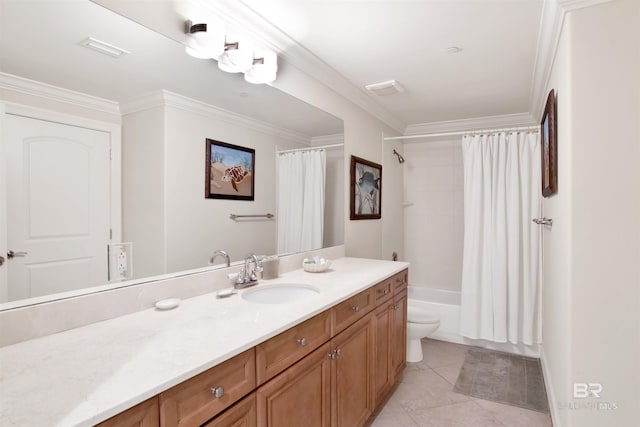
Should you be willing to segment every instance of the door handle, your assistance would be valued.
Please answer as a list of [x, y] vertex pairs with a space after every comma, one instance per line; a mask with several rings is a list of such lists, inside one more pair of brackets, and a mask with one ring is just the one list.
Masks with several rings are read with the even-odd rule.
[[2, 256], [0, 256], [0, 266], [2, 266], [4, 264], [5, 260], [6, 259]]
[[7, 253], [7, 257], [9, 260], [15, 257], [23, 257], [27, 255], [29, 253], [22, 251], [20, 251], [16, 252], [12, 250], [9, 250]]

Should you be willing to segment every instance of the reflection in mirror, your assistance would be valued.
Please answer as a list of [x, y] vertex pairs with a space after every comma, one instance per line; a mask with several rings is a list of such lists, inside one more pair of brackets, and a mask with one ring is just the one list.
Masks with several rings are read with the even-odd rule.
[[[311, 246], [335, 246], [343, 243], [343, 121], [269, 86], [247, 84], [240, 75], [220, 72], [213, 60], [199, 60], [186, 55], [183, 45], [87, 0], [51, 1], [2, 1], [0, 19], [0, 99], [7, 111], [2, 117], [2, 143], [6, 156], [0, 160], [0, 172], [5, 168], [7, 179], [0, 190], [0, 205], [8, 208], [1, 213], [0, 250], [23, 255], [12, 257], [0, 269], [0, 310], [67, 296], [110, 282], [119, 287], [153, 276], [205, 268], [214, 250], [226, 250], [234, 263], [249, 253], [270, 255], [278, 252], [277, 160], [281, 151], [325, 145], [325, 188], [322, 221], [322, 234]], [[204, 195], [205, 142], [207, 138], [255, 150], [255, 201], [207, 199]], [[275, 219], [230, 219], [229, 214], [247, 215], [275, 213]]]

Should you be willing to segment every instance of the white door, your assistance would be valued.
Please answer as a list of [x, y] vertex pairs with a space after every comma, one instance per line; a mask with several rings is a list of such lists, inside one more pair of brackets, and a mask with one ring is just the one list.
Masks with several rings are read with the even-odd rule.
[[109, 241], [110, 217], [110, 185], [109, 134], [105, 132], [6, 114], [3, 126], [3, 136], [6, 151], [7, 249], [17, 254], [12, 258], [6, 255], [8, 297], [9, 301], [78, 289], [107, 283], [107, 245]]

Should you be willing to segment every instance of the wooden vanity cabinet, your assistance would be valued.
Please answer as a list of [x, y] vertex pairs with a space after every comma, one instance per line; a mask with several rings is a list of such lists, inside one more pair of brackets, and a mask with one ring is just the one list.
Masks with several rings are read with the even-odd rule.
[[406, 289], [394, 295], [392, 307], [391, 307], [393, 315], [391, 339], [391, 367], [393, 371], [393, 382], [399, 377], [406, 366], [406, 351], [407, 329], [407, 291]]
[[327, 310], [310, 319], [285, 331], [278, 335], [256, 346], [256, 358], [257, 386], [264, 383], [326, 342], [331, 338], [331, 311]]
[[159, 412], [158, 397], [154, 395], [154, 397], [135, 406], [97, 425], [97, 427], [157, 427], [159, 424]]
[[252, 348], [160, 394], [160, 426], [165, 427], [185, 427], [200, 426], [254, 390], [256, 386], [255, 376], [255, 349]]
[[393, 286], [393, 298], [378, 306], [374, 312], [374, 332], [375, 336], [374, 345], [374, 395], [376, 408], [382, 402], [406, 366], [407, 289], [407, 269], [391, 278], [390, 282]]
[[302, 360], [277, 376], [267, 383], [258, 388], [256, 393], [257, 401], [258, 427], [300, 426], [311, 427], [329, 427], [331, 423], [331, 355], [331, 344], [327, 342]]
[[331, 408], [333, 427], [350, 427], [363, 425], [368, 419], [374, 410], [373, 390], [373, 377], [374, 367], [373, 346], [374, 336], [372, 315], [367, 315], [332, 339], [331, 378], [332, 403]]
[[372, 317], [367, 315], [299, 362], [286, 370], [267, 383], [257, 389], [258, 427], [302, 426], [309, 427], [352, 427], [364, 424], [373, 411], [372, 378], [373, 355], [371, 351], [373, 346], [373, 330]]
[[102, 423], [100, 427], [190, 427], [194, 426], [217, 427], [356, 427], [364, 425], [375, 409], [384, 399], [406, 365], [407, 269], [254, 347]]
[[209, 422], [203, 425], [203, 427], [257, 427], [257, 420], [256, 397], [254, 392], [232, 406]]
[[373, 314], [374, 328], [374, 399], [376, 407], [382, 402], [394, 383], [394, 370], [391, 363], [392, 341], [392, 333], [394, 333], [394, 321], [393, 300], [389, 300], [378, 307], [377, 307]]
[[367, 314], [375, 307], [374, 289], [370, 288], [340, 303], [333, 308], [333, 319], [332, 336], [336, 335]]

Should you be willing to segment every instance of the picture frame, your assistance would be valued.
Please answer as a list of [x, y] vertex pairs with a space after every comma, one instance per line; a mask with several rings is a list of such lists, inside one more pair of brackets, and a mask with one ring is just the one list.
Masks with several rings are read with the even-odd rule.
[[540, 123], [541, 141], [541, 187], [543, 197], [548, 197], [557, 193], [557, 126], [556, 97], [553, 88], [548, 95], [544, 112]]
[[206, 152], [205, 173], [205, 198], [212, 199], [224, 199], [254, 201], [255, 175], [255, 150], [207, 138], [205, 145]]
[[382, 166], [378, 164], [352, 155], [350, 167], [350, 219], [355, 220], [378, 219], [382, 218], [381, 217]]

